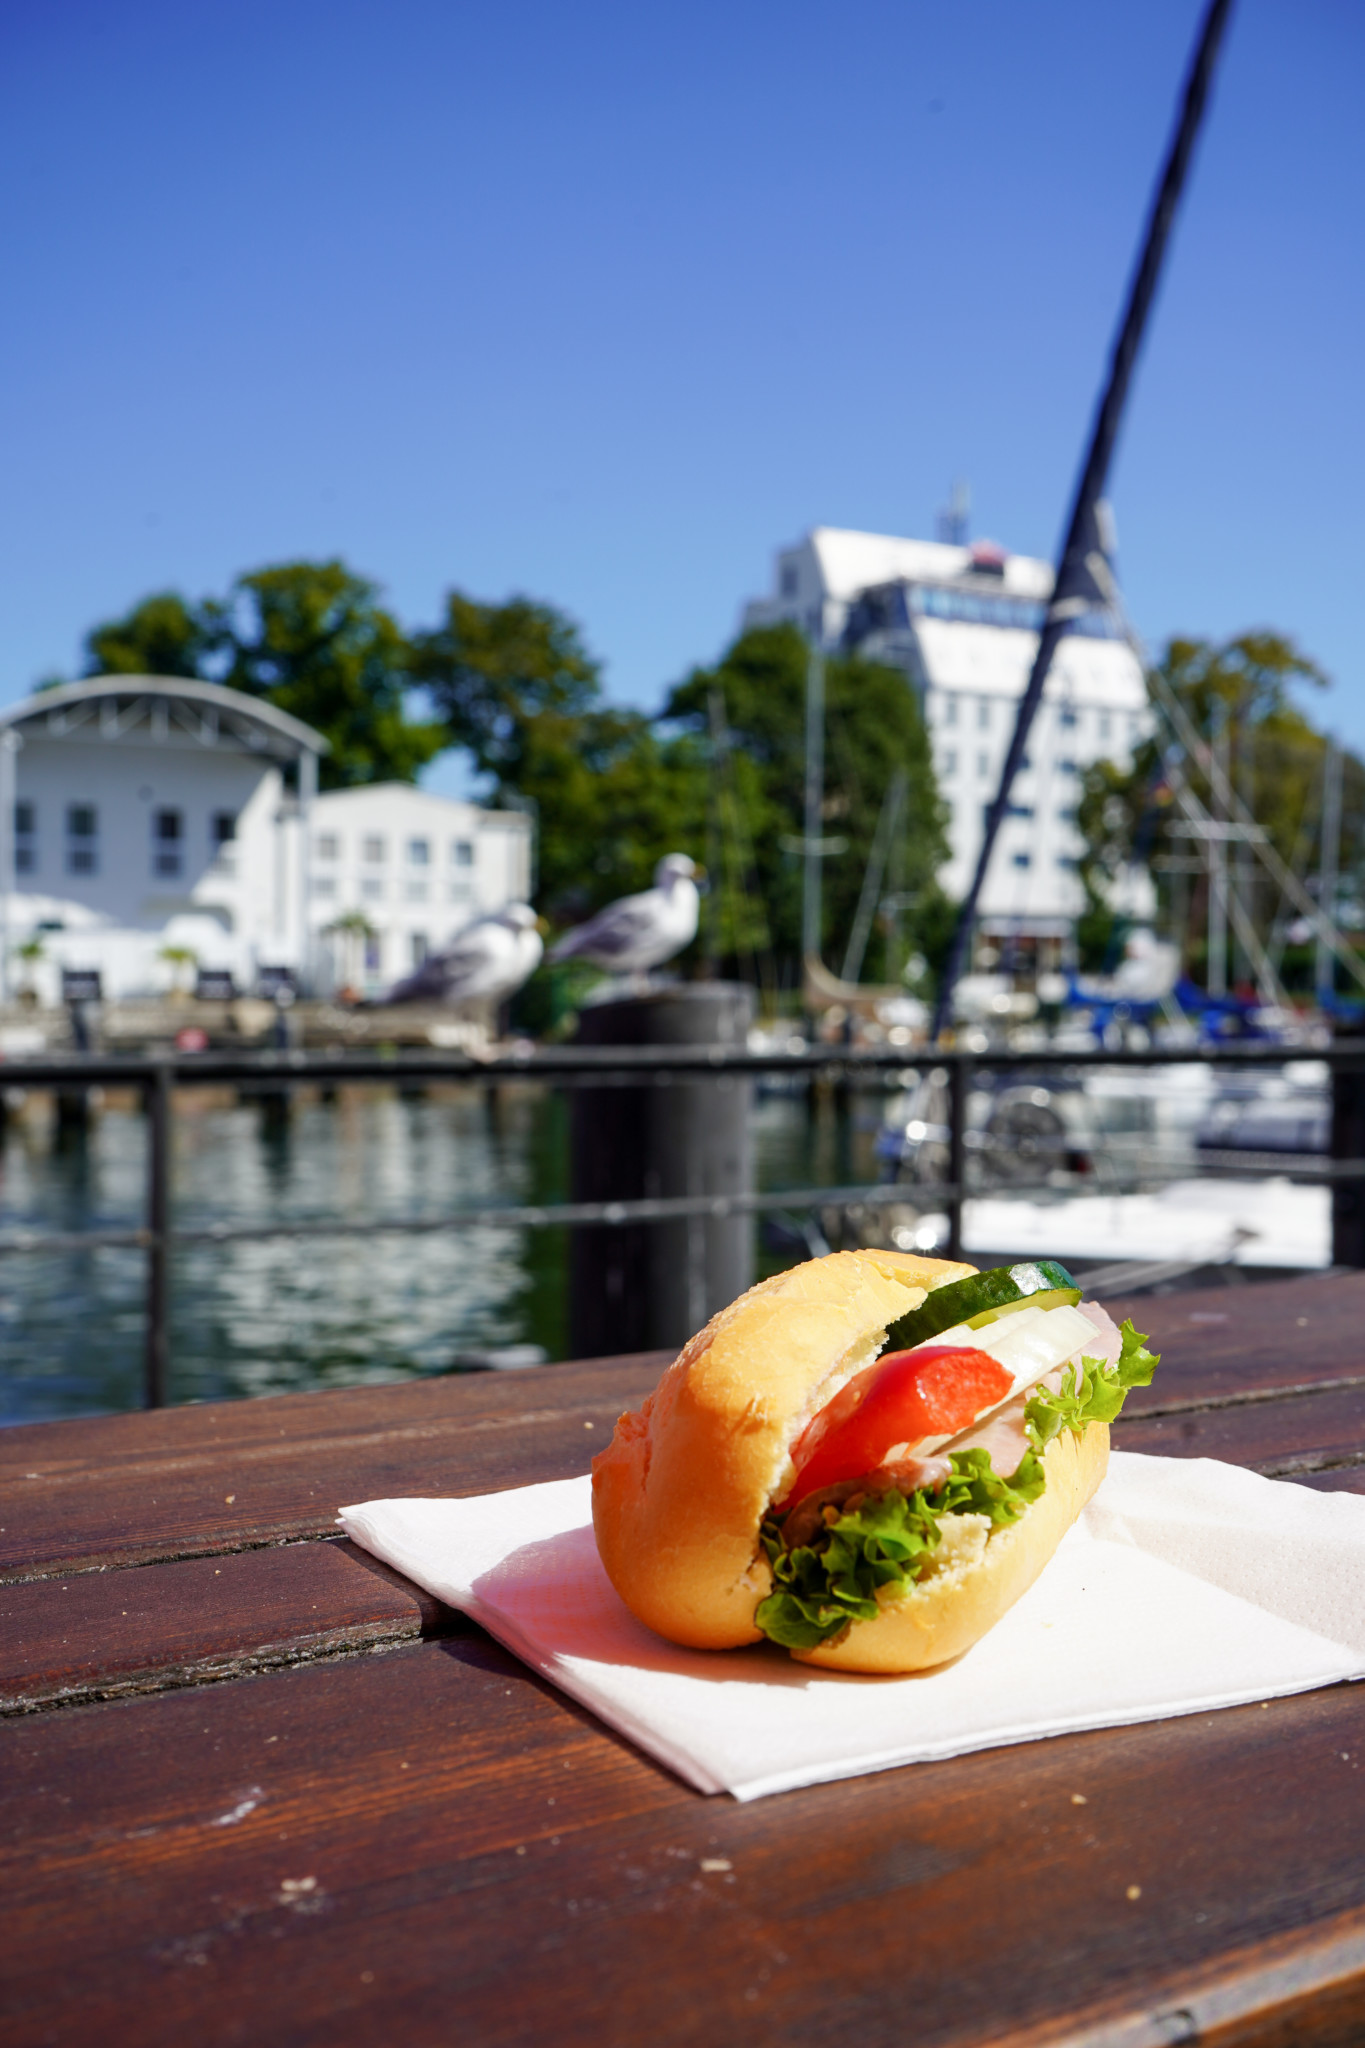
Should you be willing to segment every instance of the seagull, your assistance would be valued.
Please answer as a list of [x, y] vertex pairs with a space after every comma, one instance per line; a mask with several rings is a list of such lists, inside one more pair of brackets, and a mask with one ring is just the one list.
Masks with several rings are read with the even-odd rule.
[[503, 1002], [524, 984], [541, 960], [543, 945], [535, 912], [526, 903], [511, 903], [499, 912], [479, 918], [458, 932], [444, 951], [429, 955], [413, 973], [395, 985], [382, 1000], [387, 1004], [411, 1002], [458, 1002], [475, 998], [494, 1003]]
[[598, 965], [626, 975], [642, 975], [675, 956], [694, 938], [698, 927], [699, 901], [697, 878], [702, 872], [687, 854], [670, 853], [656, 865], [653, 888], [609, 904], [586, 923], [565, 933], [550, 951], [552, 961], [580, 955]]

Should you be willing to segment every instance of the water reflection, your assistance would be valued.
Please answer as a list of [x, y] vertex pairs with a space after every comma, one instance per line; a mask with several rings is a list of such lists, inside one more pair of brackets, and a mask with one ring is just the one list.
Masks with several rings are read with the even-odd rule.
[[[172, 1259], [171, 1399], [213, 1399], [393, 1380], [447, 1369], [468, 1350], [534, 1343], [553, 1359], [566, 1353], [566, 1235], [558, 1230], [518, 1232], [481, 1226], [456, 1232], [185, 1247]], [[179, 1227], [442, 1215], [459, 1205], [563, 1200], [567, 1184], [565, 1102], [551, 1090], [521, 1084], [491, 1091], [447, 1087], [416, 1098], [344, 1088], [333, 1101], [304, 1097], [283, 1117], [268, 1104], [181, 1095], [173, 1122], [174, 1220]], [[107, 1250], [5, 1255], [0, 1264], [0, 1420], [12, 1422], [138, 1406], [142, 1373], [144, 1258], [138, 1251]], [[138, 1228], [144, 1218], [144, 1122], [136, 1108], [109, 1104], [92, 1117], [86, 1134], [59, 1129], [50, 1104], [35, 1103], [8, 1124], [0, 1163], [0, 1227], [63, 1230]], [[804, 1095], [761, 1099], [754, 1111], [758, 1185], [772, 1187], [877, 1177], [869, 1141], [876, 1114], [853, 1115], [825, 1093], [810, 1114]], [[796, 1252], [759, 1252], [760, 1272], [788, 1263]]]

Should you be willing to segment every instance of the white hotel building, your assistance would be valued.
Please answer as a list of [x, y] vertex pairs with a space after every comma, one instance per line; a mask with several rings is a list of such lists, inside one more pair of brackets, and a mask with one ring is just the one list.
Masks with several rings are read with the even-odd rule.
[[[371, 994], [404, 975], [474, 917], [528, 896], [532, 877], [532, 821], [392, 783], [318, 794], [318, 763], [327, 746], [321, 735], [263, 701], [212, 683], [176, 678], [108, 676], [41, 691], [0, 711], [0, 817], [13, 816], [13, 836], [0, 834], [0, 954], [7, 993], [26, 981], [48, 1002], [59, 999], [62, 969], [99, 971], [105, 996], [137, 995], [169, 987], [183, 970], [168, 949], [204, 968], [230, 972], [240, 991], [255, 988], [264, 970], [286, 968], [306, 987], [323, 994], [346, 981]], [[42, 955], [29, 963], [15, 958], [24, 942], [36, 942]]]
[[[819, 527], [776, 555], [775, 593], [744, 608], [746, 628], [790, 620], [829, 651], [850, 650], [901, 668], [921, 698], [941, 793], [951, 807], [950, 857], [940, 879], [954, 898], [966, 892], [980, 852], [986, 809], [995, 791], [1054, 581], [1051, 565], [982, 543], [955, 545]], [[985, 935], [1066, 941], [1084, 900], [1075, 869], [1083, 847], [1075, 821], [1081, 771], [1101, 757], [1124, 765], [1148, 724], [1147, 694], [1139, 660], [1097, 594], [1095, 608], [1077, 619], [1058, 647], [983, 891], [979, 929]], [[1150, 886], [1142, 875], [1126, 881], [1127, 907], [1138, 916], [1150, 915]]]

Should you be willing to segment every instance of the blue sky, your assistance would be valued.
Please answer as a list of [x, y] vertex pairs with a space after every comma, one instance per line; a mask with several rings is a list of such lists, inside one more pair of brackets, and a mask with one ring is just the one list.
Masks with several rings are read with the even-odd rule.
[[[445, 588], [544, 596], [577, 618], [615, 696], [653, 707], [673, 678], [726, 642], [743, 598], [768, 587], [772, 550], [816, 522], [927, 535], [955, 476], [971, 479], [975, 530], [1030, 552], [1052, 553], [1200, 9], [1194, 0], [978, 0], [971, 6], [880, 0], [475, 6], [460, 0], [9, 1], [0, 24], [0, 233], [7, 312], [0, 326], [0, 699], [76, 665], [83, 630], [155, 588], [202, 594], [267, 561], [338, 553], [380, 582], [405, 622], [432, 621]], [[1240, 0], [1112, 481], [1126, 593], [1146, 637], [1273, 623], [1295, 634], [1336, 679], [1321, 716], [1365, 744], [1365, 666], [1356, 589], [1365, 531], [1361, 508], [1365, 14], [1352, 0]]]

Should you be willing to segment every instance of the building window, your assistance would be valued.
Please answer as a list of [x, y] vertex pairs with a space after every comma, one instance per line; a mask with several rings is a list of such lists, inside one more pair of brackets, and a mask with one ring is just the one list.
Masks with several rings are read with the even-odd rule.
[[66, 812], [66, 872], [71, 875], [92, 876], [99, 872], [98, 816], [97, 807], [93, 805], [69, 805]]
[[364, 966], [367, 974], [379, 974], [382, 964], [382, 935], [375, 933], [367, 933], [364, 940]]
[[791, 599], [796, 598], [798, 591], [798, 571], [796, 565], [791, 563], [785, 563], [781, 565], [780, 578], [780, 587], [782, 598]]
[[362, 840], [362, 858], [365, 863], [375, 865], [383, 864], [386, 860], [387, 854], [386, 839], [380, 835], [367, 835]]
[[314, 877], [311, 883], [311, 892], [315, 898], [333, 898], [336, 894], [336, 882], [334, 877]]
[[216, 811], [210, 817], [210, 839], [214, 871], [220, 876], [232, 877], [235, 873], [234, 843], [236, 838], [237, 820], [235, 812]]
[[425, 902], [428, 898], [428, 883], [423, 880], [410, 880], [406, 883], [405, 892], [406, 899], [410, 902]]
[[411, 965], [413, 969], [421, 968], [428, 955], [429, 949], [428, 937], [423, 933], [415, 932], [410, 935]]
[[1060, 822], [1067, 825], [1076, 825], [1078, 818], [1078, 808], [1074, 805], [1066, 805], [1059, 808], [1058, 815]]
[[990, 775], [990, 758], [988, 753], [983, 751], [977, 755], [977, 771], [979, 778], [984, 779]]
[[175, 808], [158, 808], [152, 813], [153, 875], [163, 878], [180, 877], [183, 867], [183, 814]]
[[977, 714], [978, 729], [988, 730], [991, 723], [991, 706], [989, 698], [983, 698], [978, 701]]
[[315, 853], [318, 860], [331, 863], [339, 860], [340, 846], [338, 835], [332, 833], [317, 834], [314, 843]]
[[370, 901], [382, 901], [385, 894], [385, 886], [382, 878], [366, 876], [361, 879], [361, 896]]
[[470, 867], [474, 865], [475, 857], [475, 849], [473, 843], [468, 840], [462, 839], [451, 842], [451, 854], [453, 863], [459, 867]]
[[1026, 819], [1032, 819], [1034, 814], [1032, 805], [1015, 802], [1010, 802], [1007, 807], [1007, 815], [1013, 818]]
[[1074, 758], [1058, 758], [1056, 766], [1059, 773], [1073, 775], [1078, 773], [1078, 766]]
[[1060, 869], [1075, 871], [1079, 866], [1079, 860], [1077, 856], [1064, 854], [1059, 854], [1057, 858], [1057, 864]]
[[1074, 707], [1067, 705], [1060, 708], [1057, 721], [1062, 728], [1073, 729], [1078, 726], [1078, 716]]
[[430, 843], [426, 838], [415, 837], [408, 840], [407, 855], [409, 866], [426, 868], [430, 861]]
[[943, 758], [943, 773], [947, 776], [954, 776], [957, 771], [957, 757], [956, 750], [951, 748], [945, 751]]
[[950, 727], [956, 725], [958, 721], [958, 701], [955, 695], [948, 693], [943, 700], [943, 724]]
[[471, 897], [471, 890], [468, 883], [460, 881], [454, 881], [449, 884], [448, 891], [449, 900], [456, 903], [468, 903]]
[[1099, 738], [1102, 743], [1110, 740], [1111, 730], [1111, 717], [1108, 711], [1100, 712], [1099, 721]]
[[1017, 869], [1025, 870], [1031, 867], [1032, 855], [1026, 852], [1016, 852], [1012, 858], [1012, 864]]
[[38, 868], [36, 807], [30, 800], [19, 800], [14, 807], [14, 862], [16, 874], [34, 874]]

